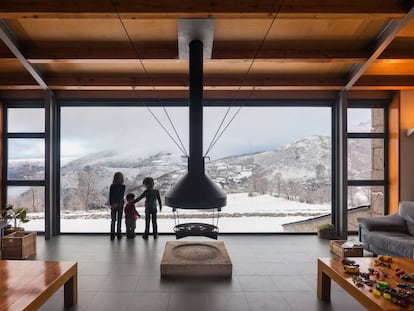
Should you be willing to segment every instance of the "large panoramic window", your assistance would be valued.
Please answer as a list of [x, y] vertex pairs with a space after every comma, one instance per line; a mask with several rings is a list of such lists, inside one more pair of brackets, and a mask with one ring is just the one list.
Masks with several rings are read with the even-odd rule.
[[[212, 138], [219, 138], [206, 156], [206, 172], [228, 194], [227, 205], [221, 210], [218, 225], [221, 232], [253, 232], [316, 231], [314, 219], [331, 214], [331, 107], [242, 107], [228, 127], [221, 133], [215, 136], [227, 107], [204, 107], [204, 152], [210, 149]], [[114, 172], [121, 171], [125, 177], [126, 191], [139, 194], [143, 191], [142, 182], [145, 176], [155, 177], [156, 186], [163, 196], [187, 170], [186, 160], [180, 150], [158, 123], [163, 124], [179, 145], [188, 150], [188, 107], [167, 107], [168, 117], [161, 107], [91, 107], [61, 107], [61, 176], [60, 202], [61, 232], [108, 232], [110, 221], [108, 199], [108, 193]], [[179, 218], [175, 220], [171, 209], [167, 207], [158, 215], [160, 232], [172, 232], [175, 222], [212, 222], [212, 215], [209, 211], [189, 210], [179, 211]], [[137, 231], [143, 231], [143, 221], [138, 219]], [[143, 204], [139, 201], [138, 210], [143, 213]], [[238, 108], [232, 108], [229, 116], [236, 112]]]
[[17, 208], [27, 208], [29, 221], [23, 225], [26, 230], [39, 231], [44, 231], [45, 227], [44, 217], [45, 213], [44, 199], [45, 173], [45, 113], [44, 108], [9, 108], [6, 110], [7, 122], [7, 143], [6, 147], [7, 177], [4, 190], [7, 194], [5, 198], [7, 203], [12, 204]]
[[[204, 110], [203, 140], [207, 174], [227, 193], [227, 206], [223, 207], [217, 224], [221, 232], [314, 232], [319, 224], [331, 221], [332, 159], [332, 141], [331, 107], [249, 106], [231, 108], [206, 106]], [[188, 132], [188, 107], [152, 107], [110, 106], [98, 107], [62, 106], [60, 110], [60, 189], [59, 197], [60, 227], [62, 232], [108, 232], [110, 220], [108, 194], [114, 173], [119, 171], [124, 174], [126, 191], [139, 195], [143, 190], [142, 181], [147, 175], [154, 178], [163, 200], [166, 193], [187, 172]], [[10, 108], [5, 109], [6, 139], [4, 147], [5, 181], [3, 188], [5, 201], [28, 210], [30, 222], [24, 225], [27, 230], [44, 231], [45, 173], [45, 112], [42, 107]], [[385, 109], [378, 104], [355, 107], [351, 104], [348, 110], [348, 230], [357, 230], [357, 217], [372, 217], [384, 214], [386, 195], [386, 116]], [[171, 233], [176, 222], [217, 222], [210, 210], [180, 210], [178, 217], [166, 206], [159, 215], [159, 231]], [[143, 231], [142, 218], [137, 224], [137, 231]], [[138, 210], [143, 213], [143, 202], [138, 202]]]

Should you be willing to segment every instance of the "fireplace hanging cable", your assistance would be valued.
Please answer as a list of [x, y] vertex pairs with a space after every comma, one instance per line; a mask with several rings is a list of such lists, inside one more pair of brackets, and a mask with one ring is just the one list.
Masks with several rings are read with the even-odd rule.
[[[232, 100], [231, 104], [228, 108], [221, 121], [204, 155], [204, 157], [208, 157], [209, 153], [219, 140], [226, 131], [237, 116], [240, 112], [243, 106], [241, 104], [236, 111], [229, 120], [224, 127], [223, 125], [240, 92], [242, 87], [246, 81], [249, 74], [256, 59], [266, 40], [268, 35], [276, 20], [284, 4], [285, 0], [283, 0], [280, 4], [273, 18], [264, 35], [258, 48], [257, 48], [248, 68], [248, 69], [243, 77], [242, 81], [238, 88], [236, 93]], [[249, 99], [256, 88], [254, 85], [249, 94]], [[217, 211], [217, 216], [216, 227], [218, 227], [219, 217], [219, 211]], [[213, 215], [212, 221], [214, 226], [214, 210]], [[221, 130], [222, 127], [224, 128]]]
[[[227, 117], [241, 90], [242, 87], [246, 81], [249, 74], [256, 59], [266, 40], [268, 35], [276, 20], [286, 0], [282, 0], [273, 17], [271, 22], [264, 35], [264, 36], [255, 52], [248, 68], [238, 88], [236, 93], [231, 102], [231, 106], [229, 106], [221, 121], [219, 126], [214, 135], [206, 151], [204, 156], [206, 157], [214, 146], [224, 133], [241, 110], [243, 106], [241, 104], [238, 109], [227, 123], [225, 127], [221, 130], [225, 120]], [[255, 90], [255, 86], [254, 85], [248, 97], [249, 99]]]
[[[239, 86], [235, 95], [232, 100], [232, 105], [235, 102], [244, 84], [259, 53], [263, 46], [265, 41], [285, 2], [285, 0], [283, 0], [280, 4], [274, 16], [261, 41], [259, 46], [256, 50], [252, 60]], [[240, 105], [237, 111], [233, 114], [232, 118], [228, 121], [222, 130], [221, 130], [230, 110], [233, 106], [229, 106], [206, 151], [204, 157], [206, 157], [222, 136], [239, 113], [244, 106]], [[170, 123], [179, 142], [179, 144], [172, 136], [150, 108], [148, 105], [144, 105], [147, 109], [162, 128], [174, 143], [178, 147], [185, 157], [189, 157], [184, 145], [164, 105], [162, 107]], [[111, 3], [113, 8], [116, 13], [131, 46], [145, 74], [151, 82], [152, 89], [157, 92], [154, 81], [153, 82], [134, 44], [116, 7], [115, 0], [112, 0]], [[253, 87], [249, 96], [249, 98], [256, 88]], [[161, 102], [160, 97], [157, 101]], [[135, 87], [133, 89], [136, 94]]]
[[[221, 130], [231, 108], [231, 106], [229, 106], [225, 114], [208, 147], [204, 157], [207, 157], [208, 154], [225, 132], [232, 122], [242, 109], [242, 105], [240, 105], [238, 109], [226, 124], [222, 130]], [[145, 105], [146, 108], [178, 148], [183, 152], [184, 156], [188, 157], [188, 154], [184, 145], [165, 107], [162, 105], [165, 114], [171, 125], [178, 140], [178, 143], [162, 123], [153, 112], [148, 105]], [[283, 0], [280, 5], [259, 46], [255, 53], [253, 58], [232, 101], [232, 105], [234, 103], [249, 74], [258, 54], [262, 47], [285, 1]], [[115, 0], [112, 0], [111, 3], [114, 9], [126, 35], [133, 50], [147, 78], [151, 81], [151, 85], [154, 92], [157, 93], [158, 91], [155, 86], [154, 82], [150, 76], [136, 48], [116, 7]], [[215, 218], [215, 214], [213, 209], [212, 216], [212, 226], [218, 228], [219, 216], [219, 209], [217, 212], [217, 218]], [[174, 219], [176, 227], [179, 220], [178, 211], [174, 207]], [[254, 86], [250, 93], [249, 99], [255, 89]], [[134, 93], [137, 94], [135, 87], [133, 86]], [[217, 224], [213, 224], [215, 220]], [[161, 103], [160, 97], [158, 100]], [[154, 102], [155, 98], [153, 98]]]
[[[182, 229], [193, 231], [195, 228], [199, 230], [199, 234], [203, 234], [210, 237], [215, 238], [217, 237], [218, 229], [219, 215], [219, 211], [217, 211], [217, 217], [215, 217], [214, 208], [212, 214], [212, 225], [193, 223], [187, 225], [189, 226]], [[177, 137], [180, 144], [178, 144], [162, 123], [152, 110], [146, 104], [146, 107], [153, 117], [163, 129], [166, 133], [172, 140], [175, 144], [183, 153], [185, 157], [188, 157], [188, 154], [169, 114], [164, 105], [163, 107], [164, 113], [165, 113]], [[130, 44], [134, 51], [136, 56], [140, 63], [147, 77], [152, 83], [152, 88], [156, 94], [157, 91], [155, 85], [150, 76], [142, 60], [139, 56], [138, 51], [133, 43], [131, 38], [120, 16], [112, 0], [112, 4], [116, 12], [125, 33], [128, 39]], [[173, 208], [173, 212], [175, 225], [175, 229], [179, 227], [180, 221], [178, 211], [176, 208]], [[183, 232], [181, 237], [187, 236], [187, 232]], [[176, 232], [177, 237], [181, 234]], [[133, 87], [134, 92], [136, 93], [135, 87]], [[159, 98], [158, 97], [158, 101], [161, 102]], [[202, 232], [207, 230], [209, 232]]]
[[175, 140], [162, 123], [157, 117], [153, 111], [146, 105], [147, 110], [148, 110], [153, 117], [158, 123], [166, 133], [180, 150], [183, 154], [184, 157], [188, 157], [188, 154], [186, 149], [181, 140], [179, 135], [175, 128], [175, 127], [166, 110], [164, 106], [163, 107], [168, 119], [170, 120], [170, 123], [173, 128], [180, 143], [179, 145]]
[[[145, 106], [146, 108], [161, 127], [164, 131], [183, 154], [184, 157], [188, 157], [188, 153], [174, 124], [164, 105], [162, 105], [164, 113], [165, 113], [176, 136], [178, 140], [178, 143], [176, 140], [162, 123], [149, 106], [146, 103]], [[141, 66], [144, 72], [146, 77], [150, 80], [152, 89], [153, 89], [154, 93], [159, 93], [155, 86], [155, 84], [152, 78], [149, 74], [141, 58], [137, 49], [133, 43], [131, 38], [121, 17], [118, 10], [117, 11], [115, 0], [111, 0], [112, 7], [117, 15], [118, 19], [120, 22], [126, 36], [127, 36], [129, 43], [133, 50], [135, 55]], [[132, 86], [134, 93], [138, 96], [138, 92], [136, 91], [135, 86]], [[159, 97], [157, 97], [158, 102], [162, 103]], [[156, 98], [153, 98], [154, 103], [155, 102]]]
[[[178, 140], [178, 143], [148, 105], [145, 105], [146, 108], [152, 116], [157, 122], [178, 148], [182, 152], [184, 156], [188, 158], [188, 153], [172, 120], [164, 105], [163, 110], [169, 121]], [[152, 80], [138, 52], [138, 51], [133, 43], [131, 38], [121, 17], [114, 3], [114, 0], [112, 0], [112, 5], [116, 13], [124, 31], [135, 54], [144, 72], [147, 77], [151, 82], [151, 86], [154, 92], [157, 93], [157, 88], [156, 90], [155, 84]], [[173, 211], [175, 227], [179, 224], [179, 217], [177, 209], [173, 207]], [[133, 85], [133, 90], [136, 95], [138, 93]], [[160, 98], [158, 97], [158, 101], [161, 102]], [[155, 101], [155, 98], [152, 99]]]

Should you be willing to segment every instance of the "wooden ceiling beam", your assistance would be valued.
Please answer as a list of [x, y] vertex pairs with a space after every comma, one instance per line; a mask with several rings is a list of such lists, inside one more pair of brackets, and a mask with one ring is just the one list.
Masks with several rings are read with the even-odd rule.
[[[291, 99], [294, 100], [303, 99], [307, 100], [312, 99], [335, 99], [337, 95], [337, 91], [324, 91], [318, 90], [294, 92], [285, 90], [266, 90], [244, 91], [209, 90], [204, 92], [203, 98], [212, 100], [216, 99], [220, 100], [227, 99], [233, 100], [236, 98], [245, 98], [261, 100], [275, 100], [280, 99], [287, 100]], [[58, 100], [67, 99], [91, 99], [95, 100], [104, 99], [102, 100], [115, 99], [119, 100], [126, 99], [136, 99], [137, 101], [146, 100], [158, 102], [159, 99], [179, 99], [188, 100], [188, 91], [165, 91], [161, 93], [157, 93], [153, 91], [141, 91], [138, 93], [134, 91], [84, 91], [80, 90], [62, 91], [58, 90], [53, 92]], [[31, 99], [37, 98], [44, 99], [44, 92], [41, 90], [26, 90], [25, 92], [10, 90], [0, 90], [0, 98], [13, 98], [22, 99], [26, 98]], [[389, 99], [393, 97], [394, 91], [349, 91], [348, 98], [365, 99]]]
[[347, 92], [352, 88], [368, 69], [379, 57], [386, 49], [390, 45], [394, 39], [403, 28], [413, 19], [414, 15], [414, 7], [412, 7], [402, 20], [391, 20], [385, 27], [379, 35], [377, 39], [374, 43], [374, 47], [369, 57], [365, 62], [360, 64], [356, 64], [353, 69], [349, 72], [349, 76], [348, 80], [341, 91], [341, 93]]
[[353, 87], [352, 90], [410, 90], [414, 90], [414, 75], [367, 75], [362, 77], [361, 77]]
[[[60, 63], [94, 63], [98, 62], [123, 63], [136, 62], [138, 59], [169, 60], [178, 60], [178, 55], [177, 42], [169, 44], [163, 43], [145, 44], [141, 43], [142, 49], [137, 47], [138, 55], [132, 49], [124, 48], [68, 48], [64, 47], [54, 48], [25, 48], [25, 55], [30, 62], [34, 64], [62, 62]], [[311, 62], [362, 62], [366, 60], [368, 56], [365, 50], [314, 49], [285, 49], [264, 47], [255, 55], [257, 48], [249, 47], [251, 44], [244, 42], [236, 42], [231, 47], [215, 42], [212, 59], [218, 60], [251, 59], [256, 55], [255, 60], [264, 59], [270, 59], [276, 61], [299, 61], [301, 60]], [[0, 56], [8, 57], [7, 53], [2, 53], [0, 48]]]
[[[53, 90], [132, 90], [147, 91], [156, 90], [156, 92], [161, 92], [167, 90], [188, 90], [188, 74], [182, 74], [180, 75], [152, 75], [148, 77], [144, 76], [89, 76], [49, 77], [47, 81], [49, 88]], [[244, 78], [244, 75], [204, 75], [204, 90], [306, 90], [337, 90], [341, 88], [343, 84], [343, 79], [339, 77], [331, 77], [324, 75], [317, 76], [313, 75], [305, 76], [270, 76], [266, 75], [250, 76], [241, 84]], [[0, 80], [0, 89], [21, 89], [25, 87], [28, 89], [35, 89], [37, 86], [26, 77], [19, 76], [15, 77], [5, 77]]]
[[[55, 62], [80, 63], [87, 62], [85, 63], [106, 62], [126, 62], [136, 61], [139, 59], [178, 59], [178, 50], [176, 42], [168, 44], [162, 43], [161, 42], [150, 45], [141, 42], [137, 48], [139, 55], [131, 48], [113, 47], [117, 45], [113, 43], [111, 48], [95, 47], [97, 48], [59, 47], [35, 48], [25, 48], [25, 56], [33, 63], [51, 63]], [[59, 42], [53, 45], [59, 46]], [[1, 57], [4, 53], [0, 53]]]
[[16, 40], [16, 36], [11, 31], [6, 21], [0, 19], [0, 38], [22, 65], [33, 78], [39, 84], [43, 90], [47, 90], [49, 88], [45, 82], [41, 72], [33, 65], [29, 63], [22, 53], [18, 44]]
[[[143, 100], [152, 101], [157, 105], [159, 99], [181, 99], [187, 101], [188, 97], [188, 91], [165, 91], [159, 94], [152, 91], [141, 91], [138, 93], [134, 91], [86, 91], [80, 90], [62, 91], [58, 90], [53, 92], [58, 100], [67, 99], [91, 99], [95, 100], [100, 99], [106, 100], [111, 99], [115, 99], [119, 100], [126, 99], [136, 99], [138, 102]], [[221, 100], [225, 99], [244, 98], [264, 100], [287, 99], [297, 100], [298, 99], [334, 99], [337, 93], [334, 91], [303, 91], [299, 92], [283, 91], [233, 91], [212, 90], [204, 92], [204, 99], [216, 99]], [[0, 98], [13, 98], [22, 99], [27, 98], [32, 99], [37, 98], [41, 99], [44, 98], [44, 91], [32, 90], [24, 92], [9, 90], [0, 90]], [[386, 97], [390, 98], [391, 96]]]
[[[340, 77], [320, 75], [276, 76], [269, 77], [268, 75], [248, 77], [242, 86], [239, 85], [243, 79], [243, 75], [230, 75], [226, 76], [218, 75], [208, 75], [204, 77], [204, 91], [253, 91], [288, 90], [340, 90], [343, 86], [344, 79]], [[133, 90], [140, 91], [154, 91], [160, 93], [167, 91], [188, 91], [188, 75], [174, 75], [170, 76], [166, 75], [158, 76], [153, 75], [150, 79], [146, 77], [116, 76], [96, 77], [98, 76], [66, 77], [48, 77], [47, 82], [50, 89], [57, 90], [70, 90], [129, 91]], [[368, 75], [360, 78], [354, 86], [354, 90], [387, 90], [410, 89], [414, 89], [414, 75], [399, 75], [395, 76], [387, 75]], [[5, 90], [18, 90], [27, 89], [32, 90], [41, 89], [27, 73], [26, 75], [9, 76], [0, 78], [0, 89]], [[149, 80], [156, 82], [153, 86]]]
[[[21, 51], [30, 63], [35, 64], [62, 63], [131, 63], [135, 62], [139, 59], [146, 60], [178, 60], [178, 50], [176, 42], [168, 43], [163, 42], [161, 43], [140, 43], [141, 48], [136, 49], [139, 51], [138, 59], [135, 51], [129, 48], [75, 47], [63, 47], [58, 43], [54, 44], [59, 47], [40, 48], [36, 47], [27, 47]], [[250, 60], [256, 55], [255, 60], [268, 60], [286, 62], [296, 62], [298, 61], [327, 63], [325, 62], [357, 63], [366, 61], [370, 54], [365, 50], [322, 49], [318, 48], [314, 49], [304, 48], [293, 49], [275, 48], [265, 46], [255, 55], [256, 50], [251, 43], [236, 42], [230, 47], [226, 44], [215, 41], [212, 58], [214, 60]], [[378, 57], [377, 61], [398, 60], [409, 60], [413, 58], [414, 52], [414, 47], [411, 43], [405, 46], [393, 47], [386, 50]], [[0, 58], [5, 60], [15, 58], [8, 48], [0, 46]], [[351, 46], [352, 42], [348, 44]]]
[[[58, 47], [54, 47], [50, 44], [43, 48], [35, 47], [26, 47], [21, 50], [27, 60], [33, 64], [62, 63], [128, 63], [137, 61], [137, 56], [134, 50], [128, 48], [112, 47], [117, 44], [112, 44], [111, 48], [103, 48], [98, 42], [97, 47], [73, 47], [80, 45], [75, 42], [63, 46], [58, 41], [52, 44]], [[284, 44], [275, 42], [265, 44], [256, 56], [256, 60], [267, 60], [289, 62], [289, 61], [324, 62], [348, 62], [357, 63], [366, 61], [369, 56], [369, 52], [363, 49], [357, 50], [326, 49], [318, 48], [312, 49], [308, 48], [288, 49], [277, 47]], [[250, 60], [255, 54], [259, 43], [255, 42], [235, 42], [231, 44], [225, 42], [215, 41], [213, 51], [213, 59], [218, 60], [237, 59]], [[137, 49], [139, 58], [146, 60], [178, 60], [178, 53], [177, 42], [140, 42]], [[375, 62], [380, 62], [390, 60], [412, 60], [414, 53], [414, 40], [408, 40], [402, 44], [401, 42], [397, 45], [392, 45], [383, 52]], [[16, 58], [6, 46], [0, 44], [0, 59], [6, 60]], [[343, 46], [353, 46], [351, 41]], [[326, 45], [335, 46], [335, 42]]]
[[[344, 79], [337, 77], [321, 75], [320, 76], [310, 75], [306, 76], [302, 75], [296, 76], [256, 76], [248, 78], [242, 86], [240, 86], [243, 76], [229, 76], [209, 75], [204, 78], [204, 91], [239, 91], [302, 90], [340, 90], [343, 86]], [[188, 91], [188, 76], [184, 75], [175, 75], [170, 77], [166, 76], [153, 76], [151, 81], [156, 81], [156, 85], [151, 85], [146, 77], [139, 78], [135, 77], [95, 77], [48, 77], [47, 82], [51, 90], [96, 90], [103, 91], [107, 90], [116, 91], [154, 91], [158, 93], [165, 91]], [[414, 89], [414, 76], [404, 75], [395, 76], [385, 75], [377, 76], [372, 75], [361, 77], [355, 85], [353, 89], [358, 90], [387, 90], [410, 89]], [[14, 76], [2, 77], [0, 80], [0, 89], [5, 90], [16, 90], [27, 89], [34, 90], [40, 88], [30, 76], [20, 76]]]
[[79, 1], [67, 0], [2, 0], [0, 7], [0, 18], [8, 19], [29, 18], [118, 18], [117, 12], [124, 18], [134, 19], [139, 18], [258, 18], [267, 18], [272, 19], [279, 9], [278, 18], [328, 18], [341, 16], [364, 17], [374, 18], [377, 16], [383, 18], [401, 18], [408, 12], [407, 1], [401, 0], [389, 0], [385, 1], [369, 0], [305, 0], [291, 0], [287, 1], [279, 0], [248, 0], [236, 2], [229, 0], [220, 1], [216, 0], [182, 0], [178, 1], [164, 0], [139, 1], [133, 0], [115, 0], [115, 9], [111, 0], [104, 1], [98, 0]]
[[[284, 86], [293, 86], [297, 85], [302, 86], [335, 86], [344, 84], [342, 78], [323, 75], [278, 76], [260, 75], [249, 75], [246, 80], [243, 74], [231, 74], [227, 75], [215, 74], [205, 74], [203, 79], [204, 81], [204, 88], [222, 88], [235, 89], [239, 88], [244, 79], [243, 87], [261, 87]], [[52, 86], [56, 87], [63, 86], [97, 86], [130, 87], [134, 86], [137, 88], [145, 89], [169, 87], [170, 88], [188, 88], [189, 80], [188, 74], [174, 74], [170, 75], [151, 75], [147, 76], [143, 75], [129, 76], [101, 76], [63, 77], [49, 77], [48, 82]]]
[[[138, 59], [165, 59], [178, 60], [178, 55], [177, 42], [168, 44], [164, 43], [158, 43], [148, 44], [140, 43], [141, 48], [137, 48], [139, 55], [129, 48], [76, 48], [70, 47], [26, 48], [24, 51], [25, 56], [32, 63], [71, 62], [76, 63], [90, 63], [106, 61], [111, 62], [126, 62], [135, 61]], [[251, 44], [244, 42], [236, 42], [230, 47], [226, 44], [220, 44], [220, 42], [215, 42], [212, 59], [252, 59], [256, 55], [255, 59], [266, 59], [291, 61], [300, 60], [324, 62], [339, 61], [353, 61], [358, 62], [366, 60], [368, 56], [365, 50], [314, 49], [286, 49], [266, 47], [262, 48], [256, 56], [257, 46], [249, 48]], [[0, 57], [8, 57], [11, 55], [0, 48]]]

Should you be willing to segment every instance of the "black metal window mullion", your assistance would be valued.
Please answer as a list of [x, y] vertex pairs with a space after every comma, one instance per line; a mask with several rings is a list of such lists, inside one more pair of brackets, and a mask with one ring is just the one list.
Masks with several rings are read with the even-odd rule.
[[348, 133], [347, 136], [348, 139], [385, 139], [385, 134], [383, 133]]
[[43, 180], [7, 180], [7, 185], [10, 186], [45, 186], [45, 181]]
[[385, 180], [348, 180], [348, 186], [385, 186]]
[[19, 133], [8, 133], [7, 136], [8, 139], [44, 139], [45, 137], [45, 133], [30, 133], [23, 132]]
[[[2, 201], [1, 203], [4, 207], [7, 202], [7, 192], [8, 166], [9, 168], [8, 159], [8, 137], [7, 135], [3, 135], [2, 139], [3, 153], [2, 164], [3, 162], [2, 178], [3, 182], [2, 183]], [[3, 123], [3, 132], [7, 133], [8, 126], [7, 107], [4, 107], [3, 112], [2, 125]]]

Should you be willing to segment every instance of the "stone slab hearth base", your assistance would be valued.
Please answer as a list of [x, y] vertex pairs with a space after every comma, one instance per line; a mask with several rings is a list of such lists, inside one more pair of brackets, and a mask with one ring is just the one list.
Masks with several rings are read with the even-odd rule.
[[232, 263], [225, 247], [224, 242], [200, 242], [198, 241], [184, 242], [171, 241], [166, 243], [161, 263], [161, 278], [174, 277], [199, 277], [228, 278], [232, 276]]

